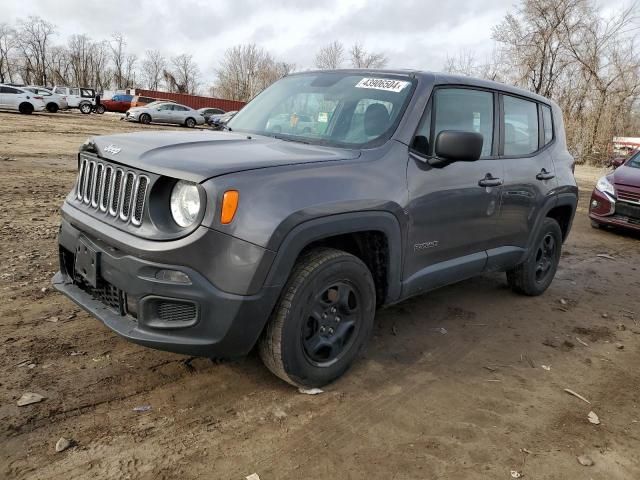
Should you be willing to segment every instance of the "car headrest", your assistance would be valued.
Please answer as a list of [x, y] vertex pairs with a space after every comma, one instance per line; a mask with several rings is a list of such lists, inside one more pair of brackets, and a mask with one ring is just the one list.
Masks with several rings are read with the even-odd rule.
[[385, 132], [389, 126], [390, 115], [386, 107], [379, 103], [375, 103], [368, 106], [365, 112], [364, 121], [364, 128], [366, 136], [378, 136]]

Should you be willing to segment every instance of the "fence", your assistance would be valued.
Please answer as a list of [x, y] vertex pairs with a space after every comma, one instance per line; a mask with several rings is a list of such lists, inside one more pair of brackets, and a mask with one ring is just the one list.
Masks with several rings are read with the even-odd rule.
[[136, 94], [161, 99], [172, 100], [195, 109], [204, 108], [204, 107], [219, 108], [225, 111], [239, 110], [247, 103], [243, 102], [216, 98], [177, 93], [173, 93], [141, 89], [136, 89]]

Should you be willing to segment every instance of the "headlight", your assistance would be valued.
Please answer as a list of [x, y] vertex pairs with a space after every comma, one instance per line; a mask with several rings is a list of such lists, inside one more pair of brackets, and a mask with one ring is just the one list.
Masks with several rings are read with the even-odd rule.
[[602, 176], [598, 181], [595, 188], [601, 192], [606, 193], [613, 197], [615, 197], [615, 190], [613, 186], [609, 181], [606, 176]]
[[199, 191], [195, 183], [181, 180], [176, 183], [172, 191], [170, 202], [171, 213], [174, 220], [179, 226], [184, 228], [192, 226], [197, 219], [201, 206]]

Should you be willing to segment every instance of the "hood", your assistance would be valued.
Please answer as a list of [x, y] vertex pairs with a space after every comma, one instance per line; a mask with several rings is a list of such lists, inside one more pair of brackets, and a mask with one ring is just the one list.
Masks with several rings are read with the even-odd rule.
[[631, 167], [626, 165], [622, 165], [615, 170], [612, 175], [614, 183], [618, 185], [637, 187], [640, 188], [640, 168]]
[[353, 159], [359, 157], [360, 151], [311, 145], [276, 139], [271, 137], [225, 132], [175, 132], [158, 131], [94, 137], [91, 141], [102, 158], [127, 165], [145, 171], [176, 178], [200, 182], [212, 177], [248, 170], [278, 166]]

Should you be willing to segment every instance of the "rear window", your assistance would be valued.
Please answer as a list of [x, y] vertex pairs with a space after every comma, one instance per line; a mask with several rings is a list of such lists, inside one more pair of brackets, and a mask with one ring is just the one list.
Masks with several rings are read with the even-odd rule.
[[538, 123], [537, 104], [527, 100], [505, 95], [504, 98], [504, 155], [511, 156], [528, 155], [538, 150]]

